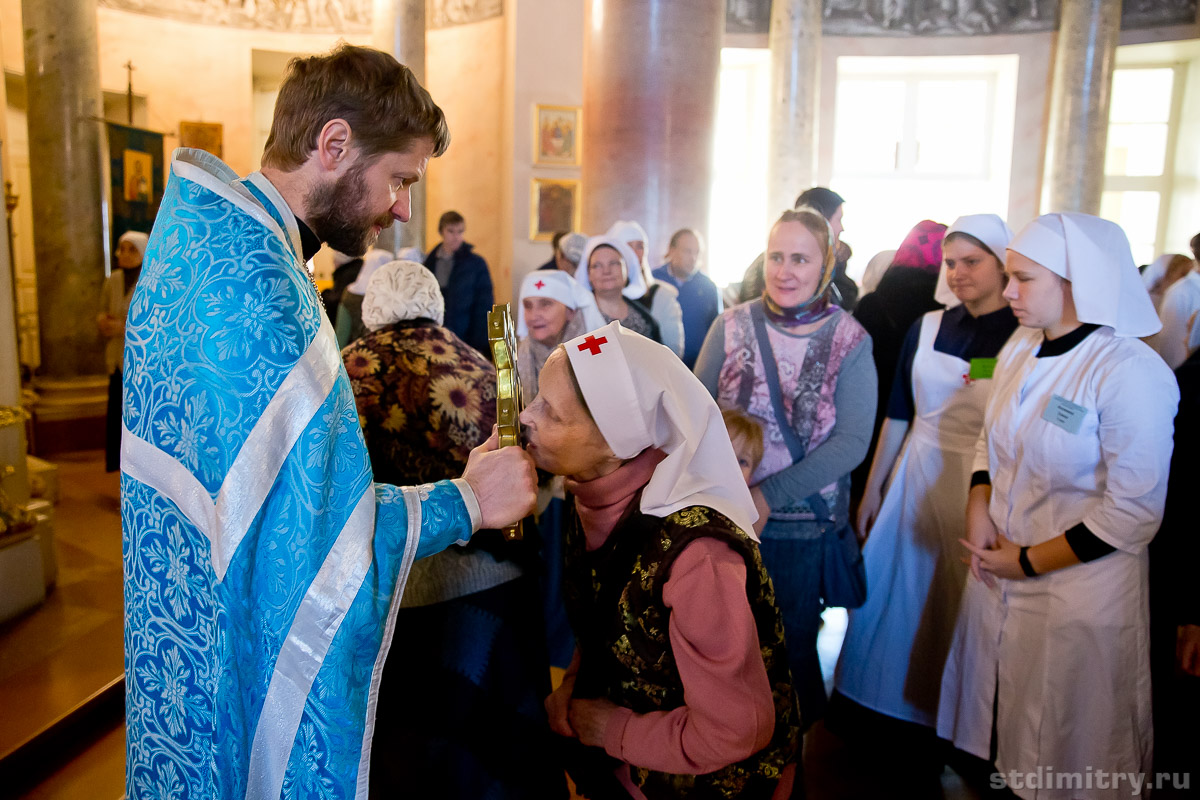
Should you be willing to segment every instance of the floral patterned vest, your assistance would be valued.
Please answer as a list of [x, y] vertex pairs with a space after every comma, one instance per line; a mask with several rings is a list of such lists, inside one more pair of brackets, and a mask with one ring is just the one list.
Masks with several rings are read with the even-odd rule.
[[724, 542], [745, 559], [747, 566], [747, 591], [776, 708], [775, 730], [768, 745], [747, 759], [705, 775], [666, 774], [630, 765], [631, 777], [649, 800], [740, 798], [751, 800], [770, 798], [785, 766], [796, 759], [800, 739], [799, 714], [786, 656], [782, 618], [777, 607], [772, 584], [754, 542], [727, 518], [708, 507], [690, 506], [661, 519], [634, 511], [624, 516], [604, 545], [590, 554], [571, 499], [566, 524], [566, 605], [579, 645], [582, 659], [574, 693], [581, 697], [603, 697], [638, 714], [684, 706], [684, 691], [668, 637], [670, 610], [664, 604], [662, 593], [675, 559], [691, 541], [708, 536]]
[[[764, 430], [764, 457], [751, 479], [756, 483], [790, 466], [792, 459], [781, 432], [780, 424], [790, 425], [810, 454], [828, 438], [836, 422], [836, 393], [841, 365], [845, 357], [868, 335], [851, 315], [839, 310], [810, 336], [790, 336], [767, 324], [767, 333], [778, 368], [783, 408], [789, 419], [776, 420], [751, 315], [751, 308], [759, 299], [728, 310], [722, 320], [725, 327], [725, 360], [718, 377], [717, 401], [720, 407], [741, 409], [757, 419]], [[828, 507], [841, 520], [847, 515], [849, 496], [849, 475], [837, 477], [820, 492]], [[812, 519], [814, 515], [804, 498], [796, 498], [796, 504], [790, 509], [772, 509], [772, 519]]]

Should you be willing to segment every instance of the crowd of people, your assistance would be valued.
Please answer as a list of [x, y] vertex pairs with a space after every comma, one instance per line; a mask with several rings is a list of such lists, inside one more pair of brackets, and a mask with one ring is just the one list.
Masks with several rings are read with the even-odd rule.
[[[516, 308], [524, 448], [496, 448], [496, 379], [485, 324], [493, 293], [487, 266], [466, 242], [463, 216], [443, 213], [438, 246], [397, 260], [369, 251], [381, 210], [407, 220], [407, 187], [447, 145], [444, 116], [402, 66], [373, 51], [348, 46], [295, 67], [282, 87], [262, 172], [241, 181], [202, 155], [183, 152], [149, 246], [160, 255], [130, 301], [145, 241], [126, 243], [108, 307], [128, 308], [123, 483], [129, 594], [130, 796], [148, 797], [178, 772], [239, 794], [303, 796], [560, 797], [617, 798], [803, 798], [803, 742], [817, 723], [884, 767], [894, 797], [937, 797], [947, 762], [983, 791], [1066, 800], [1127, 797], [1129, 787], [1093, 776], [1172, 774], [1160, 794], [1200, 777], [1200, 604], [1193, 580], [1198, 550], [1187, 499], [1197, 480], [1189, 456], [1200, 427], [1200, 280], [1195, 262], [1167, 258], [1139, 273], [1121, 227], [1085, 213], [1046, 213], [1015, 233], [993, 212], [917, 223], [895, 250], [873, 258], [860, 287], [847, 273], [843, 197], [823, 186], [807, 190], [758, 237], [765, 249], [725, 296], [703, 271], [703, 237], [683, 228], [657, 251], [638, 222], [618, 219], [603, 234], [560, 233], [549, 261], [521, 279]], [[214, 191], [232, 211], [270, 222], [240, 252], [259, 272], [199, 273], [186, 256], [207, 245], [191, 204], [205, 198]], [[323, 240], [344, 253], [338, 294], [321, 298], [296, 274]], [[824, 609], [852, 609], [829, 698], [816, 648]], [[373, 69], [414, 111], [399, 122], [370, 114], [372, 95], [355, 81]], [[163, 548], [180, 554], [211, 588], [182, 601]], [[378, 151], [351, 147], [350, 127], [390, 124], [408, 132]], [[267, 292], [276, 280], [288, 314], [247, 316], [237, 306]], [[217, 315], [244, 327], [197, 337], [189, 326]], [[337, 109], [312, 109], [312, 90], [341, 86]], [[172, 685], [195, 701], [155, 715]], [[222, 439], [204, 437], [217, 414], [231, 417]], [[499, 530], [524, 517], [525, 538], [509, 542]], [[362, 209], [360, 224], [337, 215], [334, 202]], [[168, 252], [161, 229], [193, 239]], [[199, 729], [204, 746], [170, 744]], [[319, 119], [309, 138], [288, 129]], [[342, 526], [364, 539], [343, 546]], [[1047, 769], [1069, 782], [1046, 786]]]

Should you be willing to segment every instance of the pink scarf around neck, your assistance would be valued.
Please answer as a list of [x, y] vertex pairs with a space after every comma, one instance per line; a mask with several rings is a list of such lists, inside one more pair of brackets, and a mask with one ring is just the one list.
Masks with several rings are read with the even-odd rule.
[[660, 450], [649, 448], [607, 475], [588, 481], [577, 481], [567, 478], [564, 482], [564, 488], [575, 497], [575, 507], [587, 541], [587, 550], [592, 551], [603, 545], [635, 496], [650, 480], [657, 466], [667, 455]]

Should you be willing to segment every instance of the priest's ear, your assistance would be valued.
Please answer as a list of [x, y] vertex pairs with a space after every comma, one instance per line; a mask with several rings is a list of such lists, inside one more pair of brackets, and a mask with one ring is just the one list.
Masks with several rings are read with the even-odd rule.
[[345, 119], [335, 118], [326, 122], [317, 136], [315, 153], [322, 172], [341, 172], [353, 162], [354, 135], [349, 123]]

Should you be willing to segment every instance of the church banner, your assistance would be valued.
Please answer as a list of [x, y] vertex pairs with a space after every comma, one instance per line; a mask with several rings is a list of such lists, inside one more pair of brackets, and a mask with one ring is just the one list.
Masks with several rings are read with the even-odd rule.
[[110, 166], [111, 240], [115, 244], [120, 235], [129, 230], [134, 230], [149, 233], [163, 196], [164, 186], [164, 153], [163, 134], [156, 132], [114, 123], [107, 123]]

